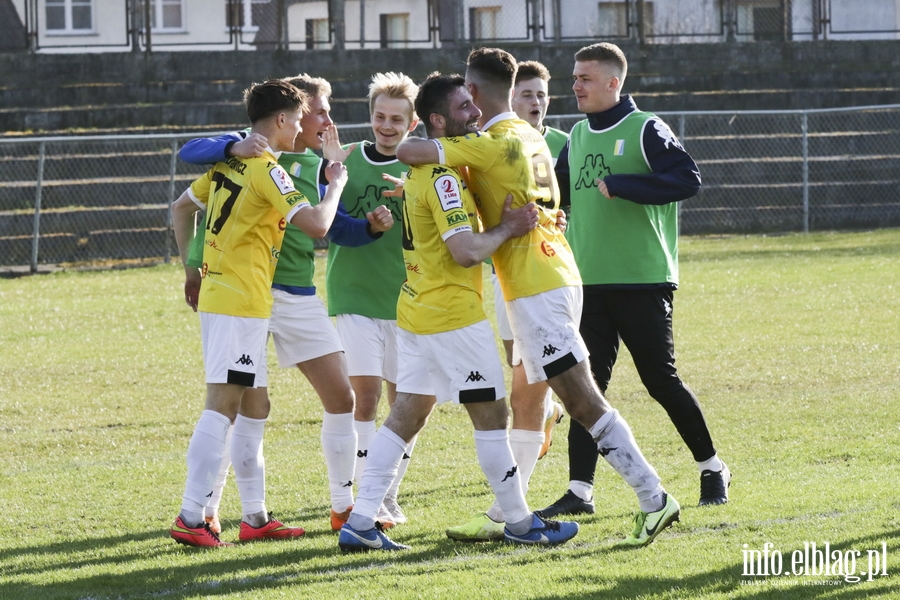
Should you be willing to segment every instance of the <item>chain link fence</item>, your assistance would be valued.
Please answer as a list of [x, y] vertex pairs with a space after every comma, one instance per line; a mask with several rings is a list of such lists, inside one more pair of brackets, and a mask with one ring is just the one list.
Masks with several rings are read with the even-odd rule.
[[[498, 42], [545, 43], [578, 40], [588, 41], [632, 39], [646, 43], [788, 41], [836, 39], [897, 39], [899, 31], [895, 2], [884, 0], [621, 0], [209, 0], [202, 3], [185, 0], [111, 0], [79, 1], [74, 9], [69, 1], [17, 0], [18, 9], [0, 45], [8, 49], [54, 50], [79, 47], [82, 51], [118, 51], [187, 50], [199, 48], [231, 49], [245, 51], [259, 49], [402, 48], [449, 47]], [[78, 12], [79, 19], [65, 19], [66, 5]]]
[[[900, 226], [900, 105], [826, 110], [660, 113], [698, 163], [704, 184], [698, 196], [680, 204], [682, 234], [779, 232]], [[104, 136], [0, 139], [0, 266], [38, 269], [38, 265], [107, 261], [167, 261], [177, 253], [170, 227], [170, 204], [205, 169], [177, 160], [177, 149], [194, 135]], [[341, 126], [342, 143], [372, 138], [368, 125]], [[547, 124], [568, 131], [584, 115], [548, 116]]]

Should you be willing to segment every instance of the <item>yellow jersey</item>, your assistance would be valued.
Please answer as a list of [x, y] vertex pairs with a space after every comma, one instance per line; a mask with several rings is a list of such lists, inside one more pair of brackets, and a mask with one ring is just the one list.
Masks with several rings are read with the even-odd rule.
[[487, 123], [484, 132], [432, 140], [437, 144], [441, 163], [456, 167], [468, 166], [470, 183], [480, 215], [489, 230], [499, 224], [507, 193], [513, 194], [512, 209], [534, 201], [539, 209], [539, 224], [528, 235], [508, 240], [493, 254], [492, 259], [506, 301], [536, 294], [566, 286], [581, 285], [581, 279], [571, 250], [563, 234], [556, 225], [556, 213], [559, 208], [559, 190], [553, 167], [553, 160], [544, 137], [529, 124], [512, 113], [502, 113]]
[[196, 203], [207, 208], [207, 215], [202, 268], [202, 281], [198, 310], [241, 317], [268, 318], [271, 314], [272, 299], [270, 288], [281, 247], [286, 223], [300, 208], [311, 205], [306, 197], [295, 189], [291, 178], [277, 162], [277, 156], [268, 150], [262, 157], [247, 159], [232, 158], [218, 163], [191, 184], [189, 194]]
[[407, 279], [402, 285], [397, 306], [397, 326], [420, 336], [463, 328], [486, 319], [482, 304], [482, 265], [467, 269], [455, 261], [445, 241], [453, 235], [465, 231], [480, 232], [481, 228], [474, 201], [458, 171], [441, 165], [431, 164], [412, 167], [404, 187], [402, 209], [402, 243]]

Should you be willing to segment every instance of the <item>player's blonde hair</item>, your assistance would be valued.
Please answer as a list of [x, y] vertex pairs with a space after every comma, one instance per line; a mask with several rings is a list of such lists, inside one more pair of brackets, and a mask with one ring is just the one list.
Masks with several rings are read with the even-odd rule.
[[406, 74], [394, 72], [373, 74], [368, 93], [370, 114], [374, 112], [375, 99], [383, 95], [389, 98], [405, 100], [409, 104], [410, 120], [415, 119], [415, 101], [418, 91], [418, 86]]
[[332, 93], [332, 88], [329, 82], [323, 78], [313, 77], [304, 73], [295, 76], [284, 78], [288, 82], [306, 93], [311, 100], [321, 96], [326, 98], [330, 98]]

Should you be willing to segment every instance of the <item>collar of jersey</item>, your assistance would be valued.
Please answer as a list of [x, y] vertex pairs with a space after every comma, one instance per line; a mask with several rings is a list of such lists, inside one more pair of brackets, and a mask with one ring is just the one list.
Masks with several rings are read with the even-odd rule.
[[274, 151], [271, 147], [267, 145], [266, 150], [267, 152], [271, 154], [277, 159], [279, 159], [282, 153], [282, 151]]
[[482, 132], [488, 129], [495, 124], [501, 121], [511, 119], [518, 119], [517, 113], [511, 111], [509, 112], [500, 113], [491, 119], [482, 127]]

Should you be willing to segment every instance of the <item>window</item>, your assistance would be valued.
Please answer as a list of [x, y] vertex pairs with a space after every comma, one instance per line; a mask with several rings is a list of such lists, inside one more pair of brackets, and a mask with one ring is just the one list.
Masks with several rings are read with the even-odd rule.
[[483, 39], [487, 40], [498, 39], [498, 32], [499, 18], [501, 7], [496, 6], [492, 7], [474, 7], [470, 9], [470, 39]]
[[46, 0], [46, 14], [47, 30], [54, 32], [87, 32], [93, 30], [92, 17], [92, 0]]
[[226, 23], [229, 28], [238, 27], [247, 32], [254, 32], [258, 30], [259, 26], [259, 7], [253, 5], [267, 4], [272, 0], [236, 0], [230, 1], [226, 0]]
[[601, 37], [626, 37], [628, 34], [628, 17], [627, 4], [624, 2], [599, 2], [599, 18], [596, 36]]
[[151, 26], [154, 31], [163, 30], [182, 29], [182, 0], [150, 0], [150, 12]]
[[409, 13], [401, 13], [399, 14], [380, 14], [380, 46], [383, 48], [406, 48], [409, 37]]
[[751, 36], [754, 41], [767, 40], [779, 40], [783, 38], [784, 20], [784, 13], [778, 0], [740, 0], [737, 5], [737, 32], [740, 40], [748, 40]]
[[330, 28], [328, 19], [306, 19], [306, 49], [328, 48], [330, 44]]

